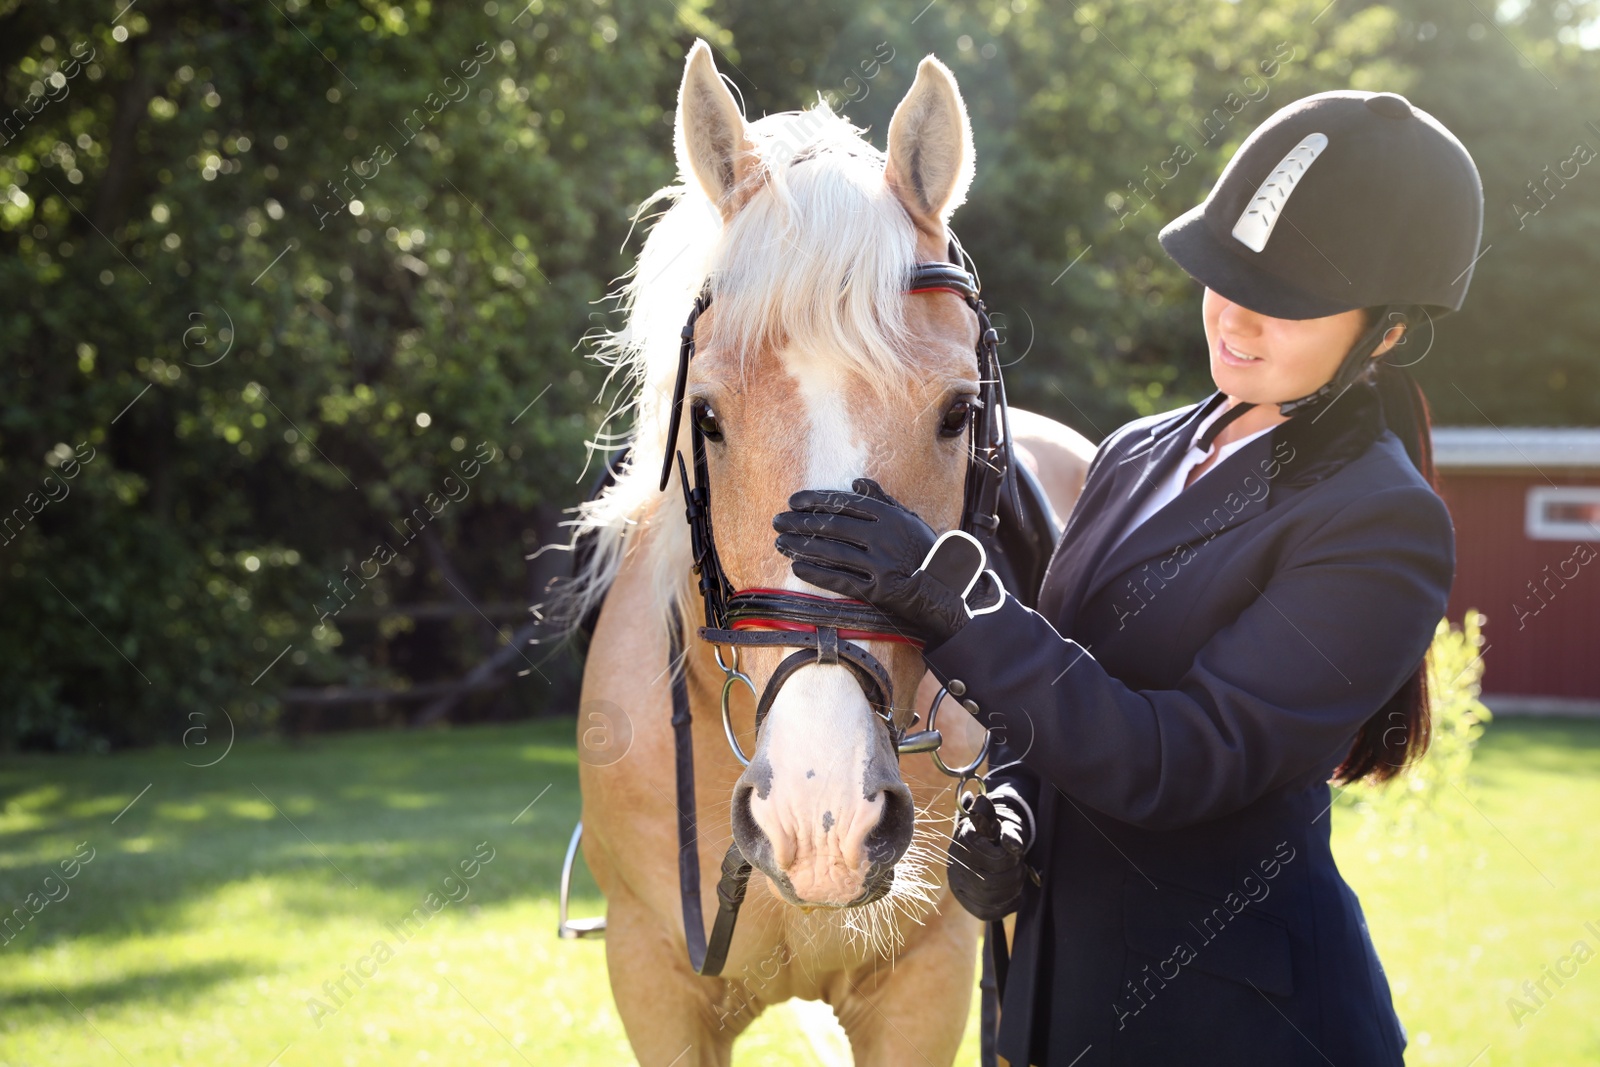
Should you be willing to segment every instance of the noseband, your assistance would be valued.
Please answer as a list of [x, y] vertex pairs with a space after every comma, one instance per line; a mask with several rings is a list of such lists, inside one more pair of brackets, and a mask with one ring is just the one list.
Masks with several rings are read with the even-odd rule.
[[[697, 320], [712, 305], [709, 285], [696, 299], [682, 332], [660, 487], [665, 492], [675, 461], [684, 495], [693, 562], [706, 618], [698, 636], [713, 644], [717, 661], [725, 674], [720, 704], [724, 731], [735, 757], [749, 765], [732, 727], [729, 703], [733, 684], [742, 683], [756, 696], [755, 683], [741, 669], [740, 649], [744, 646], [795, 648], [778, 666], [757, 698], [756, 734], [783, 684], [801, 668], [817, 664], [844, 666], [853, 674], [877, 716], [885, 723], [897, 754], [929, 752], [938, 768], [957, 778], [969, 778], [988, 753], [988, 740], [972, 763], [952, 770], [938, 756], [942, 736], [931, 726], [944, 690], [933, 700], [927, 729], [909, 734], [919, 716], [897, 724], [892, 707], [892, 682], [885, 666], [857, 642], [879, 640], [922, 646], [922, 642], [903, 633], [895, 619], [864, 601], [769, 588], [734, 589], [719, 562], [711, 520], [706, 440], [698, 424], [690, 420], [693, 487], [681, 453], [676, 449]], [[1012, 457], [998, 356], [998, 336], [989, 319], [975, 276], [954, 261], [914, 264], [906, 293], [948, 291], [960, 296], [977, 315], [980, 336], [976, 348], [980, 389], [971, 426], [961, 528], [977, 536], [992, 536], [999, 527], [998, 502]], [[698, 974], [720, 974], [751, 869], [735, 843], [728, 848], [718, 889], [719, 911], [708, 946], [700, 906], [690, 709], [684, 671], [673, 675], [673, 723], [676, 752], [680, 871], [685, 929], [691, 962]], [[682, 657], [682, 622], [674, 604], [670, 637], [670, 663]], [[733, 663], [724, 661], [721, 645], [733, 647]], [[959, 247], [951, 241], [951, 260], [959, 260]]]

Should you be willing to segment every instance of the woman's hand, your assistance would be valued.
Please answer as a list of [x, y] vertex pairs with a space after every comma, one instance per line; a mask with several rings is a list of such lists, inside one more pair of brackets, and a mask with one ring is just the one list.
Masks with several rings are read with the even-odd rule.
[[862, 478], [853, 481], [854, 493], [837, 490], [804, 490], [789, 497], [790, 510], [773, 519], [777, 549], [792, 559], [792, 571], [798, 578], [850, 598], [862, 600], [904, 621], [907, 631], [932, 646], [951, 636], [970, 619], [960, 591], [951, 588], [921, 569], [938, 536], [926, 522], [888, 495], [874, 480]]
[[1027, 831], [1022, 813], [1003, 792], [992, 796], [967, 793], [961, 797], [961, 809], [956, 818], [956, 828], [949, 847], [948, 882], [954, 896], [968, 912], [985, 921], [998, 920], [1017, 909], [1022, 891], [1023, 879], [1029, 874], [1023, 856], [1029, 843], [1024, 836]]

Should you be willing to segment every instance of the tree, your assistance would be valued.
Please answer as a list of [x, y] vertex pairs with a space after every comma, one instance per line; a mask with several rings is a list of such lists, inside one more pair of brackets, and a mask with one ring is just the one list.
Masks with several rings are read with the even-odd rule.
[[[283, 687], [334, 682], [376, 685], [454, 677], [505, 640], [476, 607], [537, 599], [536, 575], [522, 560], [574, 500], [599, 377], [574, 350], [611, 278], [626, 268], [621, 249], [634, 204], [672, 176], [669, 111], [685, 48], [696, 34], [715, 34], [693, 4], [567, 2], [465, 8], [430, 4], [284, 3], [243, 8], [177, 1], [113, 10], [84, 2], [17, 6], [0, 19], [4, 83], [0, 122], [0, 343], [6, 355], [0, 414], [0, 497], [13, 521], [0, 548], [1, 746], [177, 740], [192, 714], [225, 711], [244, 724], [269, 722]], [[461, 608], [444, 620], [384, 613], [419, 601]], [[549, 688], [521, 662], [528, 677], [508, 699], [537, 706]]]

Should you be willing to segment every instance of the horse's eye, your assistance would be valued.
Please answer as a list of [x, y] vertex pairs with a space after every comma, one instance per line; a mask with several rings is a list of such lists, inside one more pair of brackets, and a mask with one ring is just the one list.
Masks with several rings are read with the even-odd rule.
[[723, 439], [723, 434], [715, 413], [707, 402], [697, 398], [693, 403], [691, 411], [691, 417], [695, 426], [708, 441], [720, 443]]
[[958, 397], [945, 412], [940, 422], [939, 433], [941, 437], [953, 438], [959, 436], [965, 432], [973, 414], [975, 403], [973, 397]]

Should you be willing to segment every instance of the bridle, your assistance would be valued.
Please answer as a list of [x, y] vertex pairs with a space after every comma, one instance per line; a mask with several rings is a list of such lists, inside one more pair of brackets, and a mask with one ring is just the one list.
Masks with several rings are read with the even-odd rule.
[[[680, 451], [669, 451], [663, 462], [659, 488], [665, 492], [675, 459], [684, 493], [693, 562], [706, 620], [698, 635], [715, 645], [717, 661], [726, 674], [721, 708], [731, 747], [743, 765], [749, 762], [732, 733], [727, 698], [734, 681], [743, 681], [755, 695], [754, 683], [739, 669], [739, 646], [790, 646], [800, 649], [780, 663], [757, 702], [757, 732], [780, 686], [798, 669], [811, 663], [843, 664], [853, 672], [875, 710], [887, 725], [898, 751], [930, 751], [939, 745], [935, 738], [911, 734], [891, 719], [889, 674], [882, 664], [854, 640], [887, 640], [921, 647], [923, 643], [903, 633], [894, 619], [863, 601], [758, 587], [735, 592], [720, 563], [711, 522], [705, 435], [691, 420], [691, 451], [694, 473], [692, 488]], [[976, 348], [980, 387], [971, 429], [961, 528], [971, 534], [993, 536], [998, 528], [998, 502], [1011, 460], [1004, 389], [998, 361], [998, 335], [991, 323], [975, 277], [956, 262], [924, 262], [913, 265], [908, 294], [947, 291], [957, 293], [977, 314], [980, 335]], [[677, 442], [690, 362], [696, 350], [696, 321], [712, 304], [709, 286], [696, 300], [683, 329], [666, 440]], [[720, 645], [734, 647], [734, 664], [724, 662]], [[953, 257], [961, 255], [954, 240], [949, 248]]]
[[[756, 734], [782, 685], [799, 669], [815, 664], [842, 665], [851, 671], [878, 717], [884, 722], [898, 755], [928, 751], [939, 770], [963, 780], [971, 778], [988, 753], [989, 740], [969, 764], [951, 769], [938, 755], [943, 738], [933, 724], [945, 688], [933, 700], [926, 729], [912, 733], [918, 715], [903, 724], [894, 721], [890, 673], [857, 641], [884, 640], [922, 647], [922, 642], [904, 633], [893, 618], [864, 601], [769, 588], [733, 589], [719, 561], [711, 519], [706, 439], [698, 423], [691, 420], [692, 487], [681, 451], [676, 449], [697, 321], [712, 303], [710, 284], [697, 298], [682, 330], [660, 487], [665, 492], [675, 461], [684, 495], [693, 562], [706, 619], [698, 635], [713, 644], [716, 661], [725, 673], [720, 704], [724, 731], [732, 751], [744, 766], [750, 764], [731, 727], [731, 687], [742, 682], [757, 697]], [[976, 347], [980, 389], [972, 422], [960, 528], [978, 537], [993, 537], [999, 526], [998, 508], [1012, 455], [998, 354], [998, 335], [990, 321], [976, 277], [960, 265], [960, 246], [950, 241], [951, 261], [915, 263], [905, 291], [910, 294], [946, 291], [959, 295], [978, 317], [979, 337]], [[673, 723], [676, 752], [680, 851], [680, 884], [690, 961], [699, 975], [714, 976], [721, 971], [751, 869], [735, 843], [724, 858], [718, 891], [719, 910], [709, 946], [705, 936], [700, 904], [690, 712], [685, 671], [673, 672]], [[761, 693], [741, 667], [740, 649], [745, 646], [796, 648], [779, 663]], [[683, 654], [681, 617], [672, 607], [669, 662], [675, 665]], [[732, 664], [723, 659], [722, 644], [733, 648]]]

